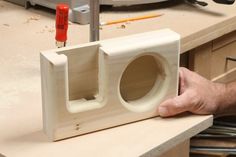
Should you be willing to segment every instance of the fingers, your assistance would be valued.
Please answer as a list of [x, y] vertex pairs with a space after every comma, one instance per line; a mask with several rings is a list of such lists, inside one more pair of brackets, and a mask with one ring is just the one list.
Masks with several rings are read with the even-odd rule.
[[180, 113], [182, 113], [190, 110], [191, 109], [191, 105], [190, 102], [192, 102], [188, 99], [191, 99], [188, 97], [188, 93], [186, 92], [184, 93], [183, 94], [172, 99], [169, 99], [165, 101], [158, 106], [158, 112], [161, 117], [168, 117], [176, 115]]
[[184, 93], [187, 87], [186, 86], [186, 82], [185, 73], [189, 71], [185, 68], [181, 67], [179, 70], [179, 79], [180, 96], [175, 97], [175, 98], [164, 101], [163, 103], [159, 105], [158, 110], [160, 116], [163, 117], [167, 117], [176, 115], [183, 112], [187, 111], [189, 109], [187, 108], [189, 101], [188, 103], [189, 98], [188, 98], [186, 93]]
[[159, 115], [162, 117], [168, 117], [172, 116], [188, 111], [194, 111], [195, 108], [199, 106], [197, 102], [199, 101], [199, 98], [197, 94], [196, 95], [196, 90], [193, 90], [194, 85], [191, 81], [195, 78], [194, 77], [193, 73], [189, 70], [185, 68], [181, 67], [180, 69], [179, 67], [179, 74], [180, 82], [179, 80], [180, 95], [172, 99], [167, 100], [160, 104], [158, 108]]

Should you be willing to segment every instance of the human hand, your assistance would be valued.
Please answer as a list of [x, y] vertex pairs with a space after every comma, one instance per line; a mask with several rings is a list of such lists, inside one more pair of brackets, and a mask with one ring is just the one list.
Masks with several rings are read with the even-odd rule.
[[180, 95], [176, 97], [167, 100], [161, 103], [158, 107], [158, 112], [161, 117], [167, 117], [176, 115], [180, 113], [186, 112], [186, 111], [197, 114], [217, 114], [218, 112], [219, 105], [221, 102], [225, 90], [225, 86], [224, 84], [214, 83], [189, 70], [185, 68], [180, 68], [179, 72], [180, 76], [180, 82], [179, 80], [180, 86]]

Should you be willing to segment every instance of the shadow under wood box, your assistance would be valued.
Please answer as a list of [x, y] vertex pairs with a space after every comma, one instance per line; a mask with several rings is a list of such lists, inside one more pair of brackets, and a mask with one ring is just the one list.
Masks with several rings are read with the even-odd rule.
[[155, 109], [159, 103], [165, 99], [177, 95], [178, 87], [178, 75], [180, 42], [180, 38], [178, 34], [168, 29], [162, 30], [113, 39], [53, 50], [46, 51], [41, 53], [41, 68], [43, 107], [43, 115], [44, 129], [49, 138], [54, 141], [99, 130], [124, 124], [156, 116], [158, 115]]

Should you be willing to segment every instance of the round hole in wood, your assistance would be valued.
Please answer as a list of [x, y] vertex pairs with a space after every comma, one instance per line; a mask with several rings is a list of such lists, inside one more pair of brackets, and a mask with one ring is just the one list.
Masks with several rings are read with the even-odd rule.
[[158, 76], [163, 74], [163, 70], [161, 65], [154, 56], [150, 55], [146, 55], [137, 58], [130, 63], [126, 68], [122, 75], [120, 82], [120, 93], [122, 98], [127, 102], [138, 100], [146, 96], [152, 89], [155, 85], [158, 80], [164, 78]]

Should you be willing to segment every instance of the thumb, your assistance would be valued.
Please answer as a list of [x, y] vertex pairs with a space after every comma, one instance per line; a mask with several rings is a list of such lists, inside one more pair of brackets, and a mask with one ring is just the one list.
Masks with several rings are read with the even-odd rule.
[[180, 113], [186, 112], [186, 111], [190, 110], [190, 101], [191, 103], [189, 96], [188, 97], [188, 93], [187, 91], [181, 95], [171, 99], [169, 99], [165, 101], [158, 106], [158, 112], [161, 117], [168, 117], [176, 115]]

